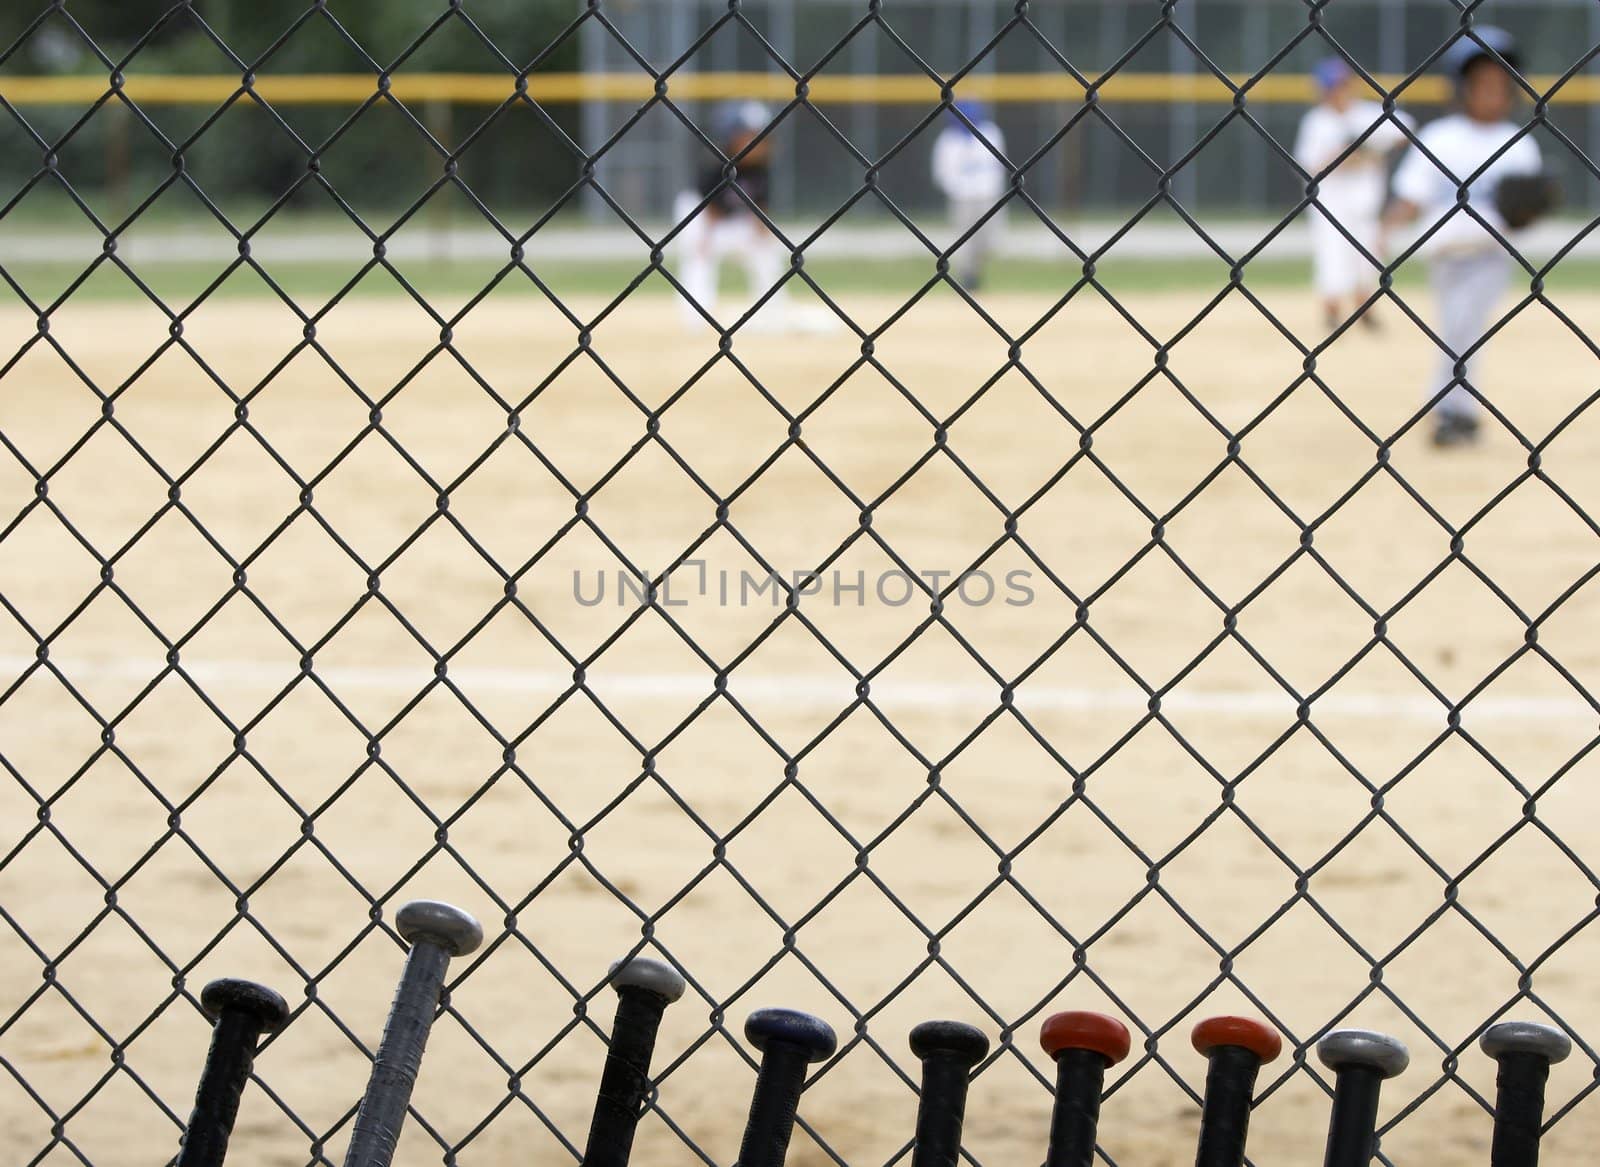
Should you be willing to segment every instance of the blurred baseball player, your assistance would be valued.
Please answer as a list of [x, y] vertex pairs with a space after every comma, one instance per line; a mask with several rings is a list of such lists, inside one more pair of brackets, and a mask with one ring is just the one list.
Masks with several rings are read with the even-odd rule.
[[[1494, 309], [1508, 287], [1513, 260], [1504, 246], [1483, 226], [1485, 222], [1502, 234], [1531, 223], [1554, 203], [1553, 184], [1539, 176], [1542, 155], [1532, 136], [1517, 137], [1520, 127], [1511, 118], [1518, 92], [1509, 69], [1521, 68], [1516, 40], [1501, 27], [1479, 26], [1474, 38], [1464, 38], [1452, 46], [1441, 62], [1457, 85], [1457, 110], [1424, 126], [1417, 138], [1428, 154], [1415, 147], [1405, 155], [1393, 179], [1393, 199], [1382, 220], [1385, 233], [1414, 222], [1425, 231], [1443, 223], [1424, 245], [1438, 316], [1435, 330], [1451, 353], [1441, 353], [1427, 394], [1430, 401], [1449, 388], [1434, 404], [1434, 444], [1446, 447], [1472, 443], [1479, 432], [1479, 402], [1466, 387], [1475, 359], [1456, 378], [1456, 358], [1480, 345]], [[1463, 188], [1471, 215], [1456, 207]]]
[[[1359, 99], [1355, 74], [1343, 59], [1335, 57], [1318, 62], [1313, 72], [1321, 101], [1309, 110], [1300, 123], [1293, 156], [1302, 168], [1318, 180], [1320, 210], [1311, 215], [1314, 281], [1330, 330], [1344, 320], [1344, 305], [1357, 312], [1376, 287], [1376, 271], [1355, 244], [1375, 255], [1387, 183], [1386, 163], [1389, 155], [1406, 145], [1408, 140], [1396, 120], [1413, 129], [1415, 123], [1402, 113], [1387, 121], [1379, 103]], [[1360, 317], [1367, 327], [1376, 326], [1376, 316], [1369, 312]]]
[[1004, 230], [1003, 210], [995, 210], [1009, 183], [1011, 170], [1000, 156], [1005, 151], [1003, 134], [984, 106], [976, 102], [958, 102], [936, 140], [932, 157], [932, 178], [947, 199], [953, 238], [958, 240], [991, 211], [995, 211], [954, 254], [954, 279], [968, 290], [978, 290], [986, 262], [998, 246]]
[[[728, 181], [721, 159], [709, 162], [700, 173], [696, 190], [680, 192], [674, 204], [674, 218], [685, 225], [675, 240], [678, 251], [677, 275], [689, 299], [679, 298], [685, 324], [703, 327], [705, 319], [695, 305], [717, 318], [719, 272], [723, 260], [730, 257], [744, 265], [751, 301], [766, 296], [788, 266], [788, 252], [755, 212], [767, 213], [769, 205], [772, 114], [760, 101], [727, 102], [713, 111], [708, 135], [726, 157], [735, 161], [736, 175]], [[802, 309], [791, 304], [786, 286], [773, 294], [750, 321], [751, 328], [820, 331], [837, 326], [838, 321], [828, 312]]]
[[[673, 213], [677, 222], [689, 221], [676, 239], [681, 250], [678, 275], [686, 293], [714, 318], [717, 310], [719, 269], [723, 258], [731, 256], [743, 262], [753, 297], [763, 295], [782, 274], [784, 251], [751, 207], [767, 212], [770, 184], [771, 136], [756, 140], [771, 123], [770, 111], [758, 101], [728, 102], [713, 111], [708, 135], [727, 158], [736, 159], [736, 177], [726, 182], [722, 161], [709, 162], [698, 176], [697, 189], [678, 194]], [[680, 300], [685, 321], [698, 324], [704, 320], [689, 300]], [[696, 208], [708, 198], [705, 208], [697, 215]]]

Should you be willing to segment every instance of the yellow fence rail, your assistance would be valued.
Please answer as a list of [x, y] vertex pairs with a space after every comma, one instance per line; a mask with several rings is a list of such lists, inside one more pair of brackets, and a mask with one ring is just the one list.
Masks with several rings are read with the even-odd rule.
[[[852, 75], [815, 77], [807, 87], [807, 98], [818, 105], [875, 104], [933, 105], [939, 98], [940, 86], [922, 75]], [[1232, 103], [1233, 92], [1213, 76], [1198, 74], [1118, 73], [1098, 90], [1101, 101], [1126, 104]], [[392, 77], [390, 91], [399, 101], [497, 105], [516, 96], [516, 79], [508, 74], [400, 73]], [[655, 93], [655, 83], [647, 74], [627, 73], [543, 73], [526, 78], [526, 95], [543, 104], [570, 104], [588, 100], [645, 101]], [[270, 104], [295, 105], [358, 104], [378, 92], [378, 78], [367, 74], [301, 74], [258, 77], [252, 90]], [[1086, 89], [1068, 74], [1052, 72], [971, 75], [957, 84], [957, 97], [1001, 103], [1082, 102]], [[795, 97], [795, 84], [781, 73], [682, 73], [668, 78], [665, 93], [675, 100], [761, 99], [784, 102]], [[141, 105], [218, 105], [241, 91], [241, 79], [235, 75], [128, 75], [122, 84], [127, 97]], [[109, 82], [104, 76], [0, 76], [0, 97], [16, 106], [70, 106], [91, 104], [108, 94]], [[1247, 99], [1251, 104], [1305, 104], [1315, 97], [1313, 81], [1304, 73], [1266, 76], [1249, 88]], [[1529, 83], [1553, 104], [1576, 105], [1600, 100], [1600, 76], [1576, 76], [1557, 89], [1558, 76], [1530, 76]], [[1450, 92], [1443, 77], [1430, 76], [1417, 79], [1401, 94], [1404, 101], [1431, 104], [1446, 102]], [[1379, 76], [1378, 80], [1387, 90], [1402, 84], [1401, 76]]]

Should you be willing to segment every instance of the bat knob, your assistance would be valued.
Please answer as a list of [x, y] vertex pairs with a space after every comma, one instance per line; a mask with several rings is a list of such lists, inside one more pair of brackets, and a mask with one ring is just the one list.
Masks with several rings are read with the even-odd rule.
[[1325, 1067], [1336, 1072], [1348, 1068], [1368, 1068], [1374, 1070], [1384, 1079], [1392, 1078], [1405, 1070], [1409, 1064], [1409, 1054], [1405, 1045], [1394, 1037], [1369, 1030], [1350, 1028], [1332, 1031], [1323, 1037], [1316, 1047], [1318, 1056]]
[[226, 1012], [238, 1012], [257, 1020], [263, 1032], [271, 1034], [278, 1031], [288, 1019], [290, 1011], [285, 999], [269, 987], [243, 979], [224, 978], [211, 981], [203, 987], [200, 997], [202, 1008], [209, 1019], [215, 1022]]
[[1480, 1046], [1484, 1053], [1496, 1059], [1508, 1054], [1521, 1053], [1534, 1055], [1552, 1063], [1560, 1062], [1570, 1055], [1572, 1043], [1568, 1036], [1552, 1026], [1527, 1021], [1506, 1021], [1490, 1026], [1481, 1037]]
[[408, 944], [414, 945], [420, 940], [432, 941], [452, 956], [466, 955], [477, 949], [483, 940], [482, 926], [468, 913], [452, 905], [432, 900], [413, 900], [401, 906], [395, 917], [395, 927]]
[[669, 1004], [678, 1001], [683, 995], [687, 986], [687, 980], [667, 963], [650, 958], [637, 956], [615, 962], [610, 967], [610, 981], [614, 989], [620, 992], [623, 988], [640, 988], [662, 998]]
[[1053, 1014], [1044, 1021], [1040, 1034], [1041, 1047], [1053, 1060], [1066, 1050], [1085, 1049], [1101, 1054], [1108, 1066], [1117, 1064], [1127, 1056], [1131, 1047], [1130, 1032], [1120, 1021], [1107, 1015], [1088, 1011], [1067, 1011]]
[[1196, 1025], [1191, 1036], [1193, 1047], [1203, 1055], [1208, 1056], [1216, 1049], [1229, 1046], [1243, 1048], [1264, 1063], [1274, 1060], [1281, 1053], [1282, 1039], [1277, 1032], [1263, 1023], [1250, 1018], [1234, 1016], [1220, 1016], [1206, 1019]]
[[922, 1061], [934, 1056], [947, 1055], [964, 1064], [971, 1065], [980, 1061], [988, 1052], [990, 1044], [986, 1035], [977, 1028], [961, 1022], [934, 1020], [918, 1024], [910, 1031], [909, 1042], [912, 1053]]
[[747, 1019], [744, 1029], [746, 1039], [760, 1051], [765, 1051], [770, 1043], [778, 1042], [796, 1046], [804, 1052], [807, 1062], [814, 1063], [830, 1057], [837, 1049], [837, 1038], [833, 1029], [819, 1017], [799, 1011], [777, 1008], [755, 1010]]

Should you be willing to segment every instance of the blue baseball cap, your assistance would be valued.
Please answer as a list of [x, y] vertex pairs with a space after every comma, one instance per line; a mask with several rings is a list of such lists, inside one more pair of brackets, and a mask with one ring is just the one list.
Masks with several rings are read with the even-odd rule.
[[1464, 76], [1470, 66], [1482, 59], [1494, 59], [1495, 54], [1513, 69], [1520, 69], [1521, 62], [1516, 40], [1510, 32], [1498, 26], [1482, 25], [1474, 28], [1470, 33], [1462, 34], [1447, 50], [1440, 60], [1441, 68], [1456, 78]]
[[1311, 73], [1320, 92], [1328, 93], [1354, 76], [1354, 71], [1344, 59], [1339, 57], [1328, 57], [1317, 62]]

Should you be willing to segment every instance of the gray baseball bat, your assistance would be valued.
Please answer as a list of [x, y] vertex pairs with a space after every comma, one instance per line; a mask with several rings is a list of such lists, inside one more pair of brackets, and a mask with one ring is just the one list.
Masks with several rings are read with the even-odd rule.
[[450, 958], [473, 952], [482, 941], [482, 928], [475, 919], [460, 909], [437, 901], [419, 900], [402, 905], [396, 916], [396, 928], [411, 947], [375, 1057], [369, 1082], [359, 1107], [344, 1167], [389, 1167], [394, 1155], [437, 1006]]

